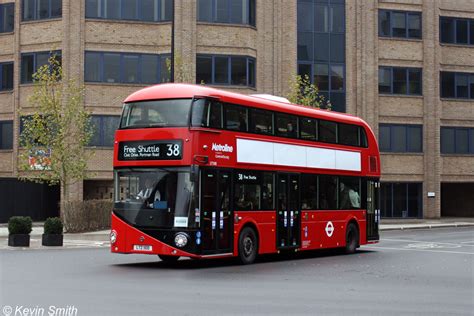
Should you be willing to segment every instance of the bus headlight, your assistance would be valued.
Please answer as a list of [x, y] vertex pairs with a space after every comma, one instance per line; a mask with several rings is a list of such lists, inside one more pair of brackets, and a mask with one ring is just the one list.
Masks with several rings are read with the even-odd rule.
[[174, 241], [176, 246], [180, 248], [184, 247], [186, 246], [188, 242], [188, 238], [187, 234], [183, 233], [176, 233]]
[[110, 243], [113, 244], [116, 242], [117, 238], [117, 232], [114, 230], [112, 230], [110, 234]]

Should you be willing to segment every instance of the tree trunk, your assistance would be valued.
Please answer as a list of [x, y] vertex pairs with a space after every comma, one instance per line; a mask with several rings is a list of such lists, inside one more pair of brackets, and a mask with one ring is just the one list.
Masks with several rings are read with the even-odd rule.
[[63, 182], [65, 181], [61, 181], [60, 184], [60, 217], [63, 222], [66, 220], [64, 216], [65, 212], [64, 213], [65, 202], [67, 202], [69, 193], [68, 192], [68, 185]]
[[60, 207], [61, 211], [60, 210], [61, 218], [63, 218], [64, 212], [64, 203], [70, 202], [73, 201], [82, 201], [83, 199], [83, 181], [80, 180], [73, 183], [62, 181], [61, 180], [60, 187], [61, 191], [60, 195], [61, 199], [60, 203], [61, 203]]

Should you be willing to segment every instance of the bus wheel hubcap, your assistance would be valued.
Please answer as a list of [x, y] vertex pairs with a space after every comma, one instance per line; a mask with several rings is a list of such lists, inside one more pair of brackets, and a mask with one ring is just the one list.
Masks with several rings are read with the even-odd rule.
[[244, 254], [247, 256], [251, 255], [253, 251], [253, 243], [252, 239], [248, 236], [247, 235], [244, 239], [243, 243], [244, 249]]

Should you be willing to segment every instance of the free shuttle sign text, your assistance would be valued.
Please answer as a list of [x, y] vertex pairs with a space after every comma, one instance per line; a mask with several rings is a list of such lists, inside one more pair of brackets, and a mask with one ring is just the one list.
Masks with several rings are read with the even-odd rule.
[[171, 140], [169, 141], [145, 141], [123, 142], [119, 143], [119, 147], [118, 160], [167, 160], [182, 159], [182, 146], [181, 141]]

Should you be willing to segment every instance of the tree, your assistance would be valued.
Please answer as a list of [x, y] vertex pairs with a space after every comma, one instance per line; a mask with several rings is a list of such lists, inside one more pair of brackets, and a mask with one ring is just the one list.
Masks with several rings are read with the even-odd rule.
[[331, 103], [324, 96], [319, 94], [319, 89], [315, 84], [311, 83], [310, 79], [308, 75], [302, 76], [298, 75], [291, 79], [289, 86], [290, 90], [287, 95], [287, 99], [292, 103], [306, 106], [324, 109], [331, 110]]
[[52, 185], [59, 184], [61, 189], [61, 214], [64, 215], [63, 203], [71, 201], [70, 190], [71, 186], [86, 178], [87, 161], [92, 152], [84, 151], [84, 147], [88, 144], [92, 136], [92, 127], [89, 114], [83, 107], [84, 87], [76, 83], [73, 79], [67, 80], [63, 79], [63, 73], [60, 61], [53, 55], [49, 59], [47, 64], [40, 67], [33, 76], [34, 86], [33, 94], [28, 99], [30, 105], [35, 109], [31, 115], [22, 114], [22, 131], [20, 137], [20, 142], [22, 149], [20, 156], [19, 168], [22, 172], [20, 178], [36, 182], [45, 183]]

